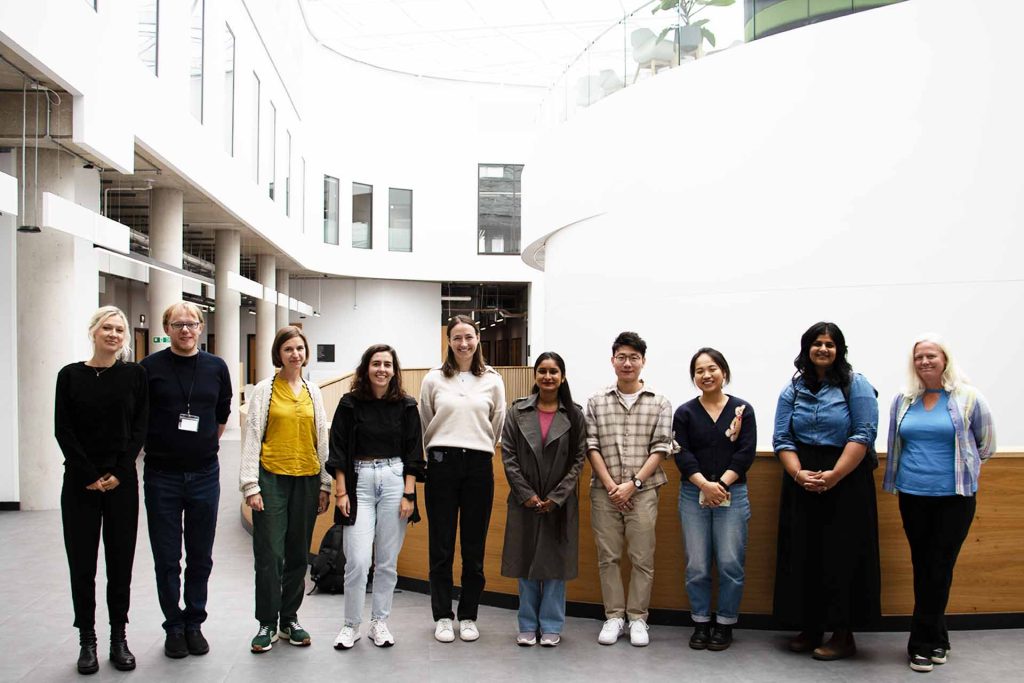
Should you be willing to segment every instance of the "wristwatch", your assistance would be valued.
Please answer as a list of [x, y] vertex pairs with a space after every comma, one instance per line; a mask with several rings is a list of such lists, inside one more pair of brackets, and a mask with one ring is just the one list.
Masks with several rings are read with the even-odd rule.
[[644, 482], [637, 477], [633, 477], [632, 482], [637, 490], [641, 490], [643, 487]]
[[415, 492], [411, 493], [403, 493], [403, 498], [411, 502], [415, 502], [417, 497]]

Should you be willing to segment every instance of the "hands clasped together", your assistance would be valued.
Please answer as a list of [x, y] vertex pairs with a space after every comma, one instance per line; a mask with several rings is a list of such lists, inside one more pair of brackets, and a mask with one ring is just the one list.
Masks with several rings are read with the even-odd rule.
[[548, 499], [542, 500], [535, 494], [528, 499], [523, 503], [524, 507], [534, 510], [537, 514], [543, 514], [551, 512], [556, 506], [554, 502]]
[[794, 481], [803, 489], [812, 493], [823, 493], [833, 488], [839, 483], [840, 477], [834, 470], [815, 471], [800, 469], [794, 477]]
[[101, 492], [113, 491], [119, 484], [119, 479], [113, 474], [108, 473], [87, 486], [86, 487], [87, 490], [93, 490]]

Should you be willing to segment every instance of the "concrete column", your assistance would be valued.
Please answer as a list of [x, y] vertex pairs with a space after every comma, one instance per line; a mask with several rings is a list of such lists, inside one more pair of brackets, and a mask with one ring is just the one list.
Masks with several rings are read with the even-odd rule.
[[[289, 296], [290, 291], [289, 278], [289, 271], [285, 269], [277, 269], [276, 274], [277, 291], [285, 296]], [[277, 314], [276, 327], [279, 329], [289, 324], [291, 319], [291, 314], [287, 306], [277, 306]]]
[[[183, 206], [183, 193], [179, 190], [168, 188], [158, 188], [151, 191], [149, 227], [150, 256], [157, 261], [178, 268], [182, 268]], [[166, 308], [182, 299], [182, 277], [149, 268], [149, 320], [150, 354], [167, 348], [171, 345], [163, 341], [153, 342], [154, 338], [163, 339], [162, 316]]]
[[[271, 358], [271, 349], [277, 328], [276, 301], [272, 302], [261, 299], [256, 301], [256, 341], [255, 345], [256, 359], [256, 380], [259, 381], [273, 375], [274, 369]], [[257, 280], [266, 288], [276, 290], [276, 256], [260, 254], [257, 259]]]
[[[63, 458], [52, 432], [55, 378], [60, 368], [68, 363], [86, 359], [91, 355], [92, 347], [87, 335], [88, 319], [97, 307], [99, 295], [97, 263], [91, 242], [45, 227], [37, 234], [17, 233], [17, 322], [8, 320], [17, 330], [17, 347], [11, 351], [18, 361], [17, 416], [22, 427], [18, 433], [18, 481], [21, 510], [59, 508]], [[43, 193], [48, 192], [72, 201], [76, 198], [73, 158], [55, 150], [39, 149], [37, 170], [34, 150], [26, 157], [26, 206], [21, 208], [18, 225], [39, 225], [43, 223], [40, 209]]]
[[214, 332], [216, 336], [216, 352], [227, 364], [231, 376], [233, 393], [232, 404], [232, 416], [237, 416], [241, 383], [240, 364], [240, 310], [241, 294], [228, 288], [228, 272], [240, 273], [240, 232], [236, 230], [218, 230], [215, 234], [215, 283], [216, 295]]
[[[0, 412], [0, 509], [10, 509], [18, 506], [20, 498], [19, 474], [18, 367], [18, 325], [8, 324], [6, 330], [0, 329], [1, 343], [9, 348], [9, 352], [0, 357], [0, 384], [12, 399], [7, 401], [5, 410]], [[16, 229], [19, 223], [19, 217], [10, 212], [0, 213], [0, 320], [12, 321], [16, 320], [18, 308], [17, 235]], [[0, 151], [0, 173], [14, 178], [19, 175], [16, 153]]]

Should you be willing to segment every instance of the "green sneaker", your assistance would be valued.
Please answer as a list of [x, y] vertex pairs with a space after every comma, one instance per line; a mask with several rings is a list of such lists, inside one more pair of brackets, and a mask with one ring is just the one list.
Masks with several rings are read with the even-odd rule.
[[261, 624], [257, 635], [252, 639], [251, 646], [251, 651], [256, 654], [272, 650], [272, 643], [278, 640], [278, 633], [274, 624]]
[[282, 637], [286, 638], [289, 644], [297, 646], [309, 646], [312, 642], [309, 634], [295, 619], [280, 623], [280, 633]]

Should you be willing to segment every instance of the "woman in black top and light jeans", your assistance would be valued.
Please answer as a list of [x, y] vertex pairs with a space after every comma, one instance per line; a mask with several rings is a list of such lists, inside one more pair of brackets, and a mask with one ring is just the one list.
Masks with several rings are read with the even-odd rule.
[[127, 645], [125, 632], [130, 599], [130, 587], [136, 542], [139, 506], [136, 460], [145, 439], [148, 415], [148, 385], [143, 367], [125, 361], [132, 357], [128, 342], [130, 329], [124, 313], [112, 305], [98, 309], [90, 319], [89, 336], [94, 348], [90, 360], [67, 365], [58, 373], [55, 396], [55, 435], [66, 461], [61, 500], [63, 531], [70, 572], [76, 626], [80, 632], [81, 651], [77, 664], [79, 673], [90, 674], [99, 670], [95, 626], [95, 576], [100, 537], [102, 531], [107, 577], [107, 602], [111, 628], [110, 659], [117, 669], [125, 671], [135, 669], [135, 659]]
[[336, 522], [344, 525], [343, 545], [346, 562], [344, 623], [335, 641], [334, 649], [347, 650], [359, 640], [367, 576], [372, 563], [374, 569], [372, 608], [368, 637], [377, 647], [390, 647], [395, 641], [387, 625], [397, 578], [397, 562], [408, 523], [419, 521], [414, 482], [423, 481], [424, 465], [421, 428], [416, 401], [403, 392], [400, 366], [396, 351], [388, 345], [378, 343], [365, 350], [355, 374], [350, 392], [342, 397], [332, 422], [327, 470], [335, 479]]

